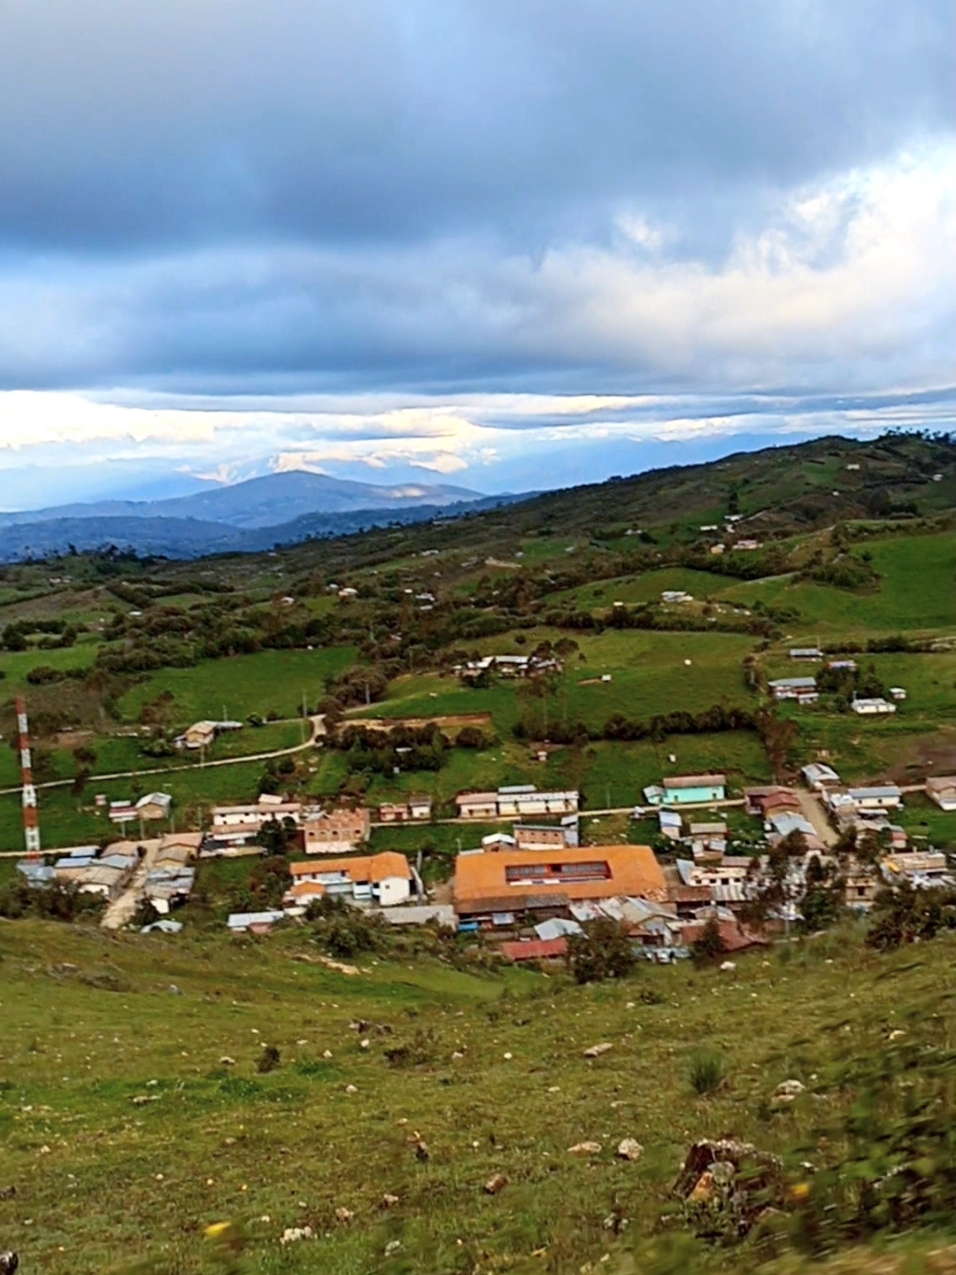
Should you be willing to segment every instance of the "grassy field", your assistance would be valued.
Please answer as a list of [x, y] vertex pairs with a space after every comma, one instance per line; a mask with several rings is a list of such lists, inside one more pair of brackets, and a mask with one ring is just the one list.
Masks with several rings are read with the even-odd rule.
[[[527, 746], [506, 738], [493, 747], [479, 751], [452, 749], [440, 771], [411, 771], [394, 776], [371, 775], [363, 793], [372, 806], [420, 792], [428, 792], [448, 816], [454, 814], [453, 798], [461, 791], [493, 789], [506, 784], [530, 783], [542, 790], [573, 788], [581, 791], [583, 804], [591, 809], [638, 804], [643, 801], [643, 788], [669, 774], [720, 771], [728, 774], [731, 793], [738, 794], [746, 784], [770, 781], [770, 773], [765, 755], [756, 735], [743, 732], [665, 738], [662, 742], [613, 743], [601, 741], [582, 746], [559, 747], [550, 752], [546, 763], [536, 762]], [[337, 793], [348, 774], [345, 754], [326, 749], [309, 788], [321, 797]]]
[[[106, 937], [95, 931], [22, 922], [0, 925], [4, 1030], [0, 1037], [0, 1127], [4, 1145], [2, 1182], [17, 1185], [16, 1197], [0, 1200], [0, 1238], [20, 1251], [23, 1270], [55, 1275], [124, 1270], [149, 1257], [151, 1275], [187, 1275], [231, 1269], [272, 1275], [500, 1271], [578, 1272], [587, 1261], [614, 1271], [753, 1270], [760, 1264], [754, 1249], [695, 1253], [666, 1268], [640, 1258], [687, 1144], [702, 1135], [731, 1134], [784, 1154], [798, 1144], [816, 1114], [811, 1105], [774, 1114], [766, 1103], [776, 1084], [791, 1077], [813, 1086], [839, 1055], [867, 1055], [898, 1028], [917, 1045], [934, 1046], [955, 1027], [952, 995], [940, 992], [956, 948], [946, 939], [891, 957], [877, 957], [846, 935], [741, 960], [734, 975], [680, 968], [644, 969], [624, 984], [582, 988], [531, 973], [469, 974], [430, 959], [365, 961], [355, 977], [292, 959], [315, 952], [302, 930], [258, 940], [205, 935]], [[697, 1097], [687, 1079], [691, 1053], [703, 1041], [724, 1058], [726, 1082], [710, 1097]], [[243, 1224], [249, 1240], [239, 1265], [221, 1266], [203, 1228], [229, 1218]], [[614, 1147], [629, 1136], [646, 1148], [637, 1164], [614, 1158]], [[280, 1050], [280, 1066], [266, 1075], [256, 1069], [266, 1043]], [[417, 1062], [390, 1066], [385, 1050], [412, 1044]], [[281, 1246], [285, 1229], [309, 1225], [317, 1238]], [[615, 1211], [631, 1220], [623, 1242], [603, 1226]], [[614, 1047], [596, 1062], [583, 1058], [584, 1049], [601, 1040]], [[499, 1195], [486, 1194], [482, 1185], [498, 1172], [509, 1180]], [[585, 1139], [601, 1145], [590, 1157], [567, 1150]], [[357, 1017], [391, 1030], [350, 1030]], [[852, 1097], [833, 1090], [828, 1110]], [[427, 1143], [428, 1159], [416, 1156], [415, 1138]], [[623, 1258], [631, 1243], [639, 1250], [633, 1266]]]
[[[548, 703], [549, 720], [580, 720], [597, 730], [615, 712], [646, 721], [653, 715], [681, 709], [696, 711], [721, 703], [736, 705], [757, 704], [743, 681], [742, 661], [754, 646], [753, 638], [716, 633], [663, 633], [609, 630], [597, 636], [576, 635], [580, 651], [570, 657]], [[522, 712], [522, 682], [502, 680], [487, 690], [469, 689], [453, 677], [418, 675], [396, 679], [384, 703], [374, 705], [375, 715], [394, 717], [489, 712], [500, 735], [509, 732]], [[514, 654], [530, 651], [543, 639], [557, 641], [562, 634], [542, 627], [526, 632], [523, 646], [516, 643], [512, 634], [477, 644], [485, 653]], [[533, 710], [544, 728], [543, 710], [539, 700]], [[611, 682], [601, 682], [602, 675], [610, 675]]]
[[[96, 775], [190, 766], [202, 767], [199, 752], [183, 751], [169, 757], [151, 758], [141, 752], [141, 740], [127, 736], [97, 736], [91, 743], [96, 755], [90, 784], [95, 784]], [[222, 734], [205, 754], [205, 761], [253, 755], [294, 747], [310, 736], [311, 724], [288, 720]], [[50, 771], [43, 776], [51, 780], [73, 778], [77, 772], [77, 763], [70, 749], [55, 749], [50, 751]], [[20, 776], [18, 754], [12, 749], [0, 749], [0, 788], [18, 784]], [[162, 781], [161, 775], [151, 782], [154, 786]]]
[[88, 668], [94, 663], [99, 644], [91, 640], [81, 640], [72, 648], [48, 650], [28, 650], [20, 652], [0, 651], [0, 670], [4, 675], [0, 688], [0, 694], [5, 698], [11, 698], [15, 695], [29, 692], [30, 686], [26, 679], [27, 672], [39, 666], [46, 666], [61, 670]]
[[797, 607], [801, 617], [789, 627], [795, 638], [873, 635], [901, 632], [952, 633], [956, 628], [956, 535], [950, 532], [935, 535], [891, 538], [864, 542], [855, 551], [869, 550], [873, 557], [873, 565], [882, 578], [877, 592], [856, 593], [812, 582], [794, 582], [787, 578], [733, 585], [720, 595], [722, 599], [752, 604], [759, 596], [765, 603]]
[[674, 567], [603, 581], [553, 595], [555, 600], [569, 602], [588, 610], [606, 610], [616, 601], [634, 604], [659, 601], [663, 590], [684, 590], [698, 601], [707, 600], [751, 607], [758, 599], [767, 604], [796, 608], [801, 616], [790, 625], [795, 636], [830, 638], [839, 635], [874, 635], [899, 632], [952, 632], [956, 627], [956, 534], [948, 532], [931, 535], [894, 537], [864, 541], [853, 549], [857, 554], [868, 550], [882, 581], [875, 592], [858, 593], [785, 575], [747, 582], [736, 581], [733, 577]]
[[912, 838], [924, 839], [937, 848], [956, 850], [956, 812], [944, 812], [937, 805], [921, 794], [907, 794], [904, 809], [894, 816], [895, 822], [904, 827]]
[[191, 668], [160, 670], [128, 692], [121, 702], [121, 710], [129, 719], [138, 720], [143, 705], [168, 691], [174, 696], [173, 711], [176, 721], [184, 725], [196, 720], [225, 716], [241, 720], [253, 712], [265, 716], [272, 711], [281, 717], [291, 717], [299, 710], [304, 693], [310, 709], [325, 694], [325, 677], [336, 675], [355, 661], [355, 651], [351, 648], [328, 648], [311, 651], [295, 650], [267, 651], [201, 663]]
[[[173, 796], [173, 821], [177, 828], [196, 826], [209, 805], [224, 801], [253, 801], [258, 794], [263, 762], [240, 763], [224, 767], [196, 767], [188, 771], [158, 776], [142, 776], [138, 783], [143, 793], [157, 786]], [[81, 807], [69, 788], [42, 790], [39, 794], [39, 815], [43, 845], [51, 847], [95, 841], [116, 830], [103, 812], [97, 813], [91, 808], [93, 794], [103, 792], [110, 800], [129, 799], [135, 787], [132, 780], [91, 781], [84, 794]], [[0, 796], [0, 849], [18, 849], [22, 844], [20, 797], [17, 793]]]
[[[946, 652], [935, 654], [866, 655], [857, 657], [864, 668], [872, 665], [886, 686], [902, 686], [908, 694], [892, 716], [869, 718], [835, 711], [827, 696], [817, 705], [806, 708], [785, 705], [781, 711], [798, 723], [800, 732], [794, 750], [794, 760], [827, 756], [846, 779], [857, 781], [885, 776], [899, 782], [916, 782], [927, 775], [948, 773], [956, 767], [956, 653]], [[820, 666], [799, 669], [780, 652], [766, 663], [768, 676], [777, 677], [812, 672]]]

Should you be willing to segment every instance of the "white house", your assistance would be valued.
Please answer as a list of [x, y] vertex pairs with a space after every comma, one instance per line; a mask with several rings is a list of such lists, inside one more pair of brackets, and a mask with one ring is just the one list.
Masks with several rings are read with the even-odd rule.
[[405, 903], [411, 896], [412, 872], [406, 856], [396, 852], [384, 852], [376, 855], [316, 862], [300, 862], [289, 865], [294, 884], [285, 899], [291, 905], [305, 906], [312, 900], [326, 896], [348, 896], [356, 902], [389, 907]]
[[829, 766], [822, 763], [811, 763], [802, 767], [801, 772], [809, 788], [821, 792], [827, 785], [840, 784], [841, 780], [837, 772]]
[[848, 794], [859, 811], [898, 809], [902, 806], [902, 793], [898, 786], [890, 784], [884, 785], [853, 788], [848, 789]]
[[926, 794], [932, 800], [943, 810], [948, 812], [956, 811], [956, 775], [951, 776], [937, 776], [926, 781]]
[[854, 698], [851, 706], [853, 711], [859, 715], [881, 715], [892, 714], [897, 711], [896, 705], [890, 703], [882, 697], [871, 697], [869, 698]]
[[819, 698], [815, 678], [811, 676], [805, 677], [792, 677], [769, 680], [768, 685], [775, 700], [793, 700], [802, 704], [807, 703], [815, 703]]

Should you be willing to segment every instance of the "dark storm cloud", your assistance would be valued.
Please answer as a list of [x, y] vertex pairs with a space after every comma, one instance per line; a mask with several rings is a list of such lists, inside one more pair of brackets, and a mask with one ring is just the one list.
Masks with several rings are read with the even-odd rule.
[[249, 0], [4, 0], [0, 15], [0, 470], [80, 488], [195, 481], [304, 465], [386, 480], [450, 473], [482, 490], [538, 485], [543, 450], [554, 482], [637, 468], [654, 447], [720, 448], [730, 438], [953, 422], [952, 353], [956, 306], [947, 270], [956, 237], [956, 6], [945, 0]]
[[728, 183], [757, 204], [766, 186], [784, 186], [887, 152], [915, 133], [951, 128], [954, 8], [949, 0], [720, 0], [357, 0], [256, 0], [45, 0], [42, 5], [13, 0], [0, 13], [0, 239], [62, 250], [84, 246], [106, 252], [234, 235], [330, 242], [352, 239], [395, 241], [492, 229], [504, 239], [534, 249], [552, 233], [599, 235], [608, 207], [640, 196], [695, 229], [689, 196], [707, 203], [709, 223], [730, 227], [741, 213]]

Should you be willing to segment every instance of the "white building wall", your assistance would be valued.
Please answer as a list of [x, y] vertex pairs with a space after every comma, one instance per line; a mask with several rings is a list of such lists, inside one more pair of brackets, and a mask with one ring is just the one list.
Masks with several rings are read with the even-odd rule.
[[410, 897], [410, 882], [404, 877], [388, 877], [382, 879], [378, 884], [378, 902], [383, 907], [392, 906], [406, 902]]

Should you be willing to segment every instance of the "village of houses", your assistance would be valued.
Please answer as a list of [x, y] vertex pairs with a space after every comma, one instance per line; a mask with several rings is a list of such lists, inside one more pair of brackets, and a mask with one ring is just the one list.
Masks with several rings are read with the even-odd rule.
[[[188, 901], [204, 859], [262, 855], [266, 827], [286, 829], [291, 883], [279, 909], [228, 916], [229, 931], [264, 934], [280, 923], [296, 923], [314, 900], [335, 896], [358, 908], [374, 910], [393, 926], [433, 925], [496, 944], [503, 958], [518, 962], [563, 961], [571, 938], [597, 917], [612, 918], [625, 928], [639, 956], [665, 963], [688, 956], [708, 921], [716, 921], [725, 952], [733, 953], [767, 941], [742, 920], [766, 878], [770, 850], [796, 833], [801, 852], [788, 858], [787, 902], [777, 908], [767, 929], [783, 930], [800, 917], [800, 898], [814, 857], [826, 866], [839, 834], [879, 834], [880, 854], [842, 863], [846, 906], [866, 912], [882, 885], [907, 880], [916, 888], [953, 883], [946, 854], [930, 848], [914, 849], [894, 819], [907, 795], [896, 785], [848, 787], [828, 764], [805, 765], [799, 787], [768, 785], [730, 794], [723, 774], [669, 776], [644, 790], [645, 804], [631, 811], [632, 818], [657, 821], [656, 845], [581, 843], [582, 818], [589, 819], [589, 841], [600, 825], [573, 791], [539, 791], [533, 784], [458, 794], [456, 819], [465, 845], [470, 824], [502, 826], [456, 854], [452, 881], [428, 889], [414, 861], [398, 851], [368, 852], [372, 829], [405, 824], [425, 828], [433, 821], [432, 800], [425, 795], [372, 808], [326, 808], [263, 793], [255, 803], [213, 806], [206, 831], [143, 836], [146, 827], [170, 826], [170, 796], [161, 792], [109, 805], [109, 819], [126, 834], [132, 823], [140, 832], [107, 845], [68, 847], [50, 863], [31, 856], [18, 864], [21, 875], [37, 889], [57, 880], [106, 899], [103, 925], [115, 929], [130, 924], [144, 902], [156, 916], [147, 927], [174, 933], [182, 928], [175, 912]], [[727, 824], [731, 809], [750, 817], [761, 838], [757, 853], [744, 853]], [[956, 776], [932, 778], [919, 788], [944, 811], [956, 811]]]

